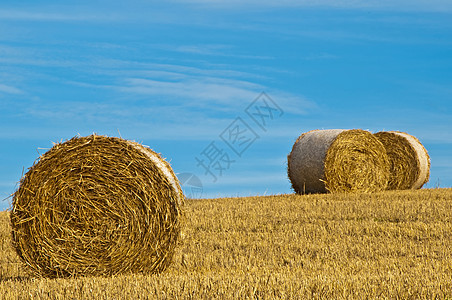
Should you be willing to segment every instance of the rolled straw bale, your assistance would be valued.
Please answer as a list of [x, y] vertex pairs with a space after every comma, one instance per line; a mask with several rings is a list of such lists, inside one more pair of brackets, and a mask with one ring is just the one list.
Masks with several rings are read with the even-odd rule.
[[329, 130], [313, 130], [302, 134], [295, 142], [291, 152], [288, 156], [288, 175], [294, 190], [297, 194], [335, 192], [372, 192], [386, 189], [389, 176], [389, 162], [383, 145], [370, 132], [358, 129], [350, 130], [333, 129]]
[[123, 273], [154, 273], [161, 272], [170, 264], [180, 230], [181, 207], [184, 201], [182, 192], [177, 179], [168, 163], [152, 150], [140, 144], [118, 138], [95, 135], [85, 137], [75, 137], [63, 143], [56, 144], [36, 161], [21, 180], [20, 185], [13, 197], [11, 216], [13, 243], [18, 255], [35, 275], [47, 277], [57, 277], [95, 275], [113, 275]]
[[429, 180], [430, 168], [430, 159], [426, 149], [417, 138], [405, 132], [391, 131], [384, 131], [373, 134], [384, 144], [390, 162], [390, 177], [388, 185], [388, 189], [420, 189]]

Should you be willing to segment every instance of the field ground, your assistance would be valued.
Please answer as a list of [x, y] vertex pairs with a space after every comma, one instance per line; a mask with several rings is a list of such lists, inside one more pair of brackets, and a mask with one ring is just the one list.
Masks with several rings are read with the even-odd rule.
[[8, 212], [0, 212], [0, 299], [175, 299], [248, 298], [256, 299], [345, 298], [386, 298], [417, 299], [452, 298], [452, 189], [425, 189], [417, 191], [391, 191], [373, 194], [339, 195], [284, 195], [259, 197], [187, 200], [185, 207], [185, 227], [172, 264], [162, 275], [123, 275], [110, 278], [96, 277], [65, 279], [45, 279], [29, 277], [11, 247]]

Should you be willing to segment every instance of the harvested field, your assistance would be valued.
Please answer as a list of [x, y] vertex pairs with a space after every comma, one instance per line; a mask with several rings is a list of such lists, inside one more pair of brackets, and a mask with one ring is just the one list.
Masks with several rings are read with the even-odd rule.
[[64, 299], [72, 297], [79, 299], [157, 298], [164, 299], [207, 299], [218, 298], [253, 299], [348, 298], [451, 299], [452, 292], [452, 189], [423, 189], [412, 191], [387, 191], [370, 194], [287, 195], [258, 197], [188, 200], [185, 206], [186, 224], [182, 231], [183, 240], [179, 242], [171, 265], [161, 275], [120, 275], [112, 277], [91, 277], [72, 279], [45, 279], [33, 278], [23, 272], [21, 262], [12, 249], [8, 212], [0, 213], [0, 294], [7, 299]]

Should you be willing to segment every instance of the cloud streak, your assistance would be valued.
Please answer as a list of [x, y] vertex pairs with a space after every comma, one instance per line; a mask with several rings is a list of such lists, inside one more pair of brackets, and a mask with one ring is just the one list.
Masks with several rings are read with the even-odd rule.
[[22, 90], [12, 86], [3, 84], [0, 84], [0, 93], [3, 93], [17, 95], [25, 93]]
[[71, 22], [75, 21], [79, 22], [84, 21], [112, 21], [125, 20], [118, 14], [105, 14], [107, 13], [92, 14], [84, 12], [85, 13], [57, 12], [36, 12], [21, 10], [0, 10], [0, 20], [21, 21], [38, 21], [61, 22]]
[[201, 101], [205, 103], [207, 100], [215, 103], [211, 104], [231, 104], [231, 102], [240, 102], [247, 99], [253, 99], [259, 91], [265, 88], [260, 85], [247, 82], [216, 78], [210, 78], [191, 78], [180, 81], [173, 82], [169, 81], [159, 81], [150, 79], [136, 78], [129, 78], [125, 80], [125, 85], [118, 89], [124, 93], [131, 93], [149, 95], [162, 95], [171, 96]]
[[390, 0], [370, 0], [366, 1], [346, 0], [319, 0], [315, 1], [309, 0], [283, 0], [279, 1], [265, 0], [261, 1], [257, 0], [173, 0], [173, 2], [182, 3], [186, 3], [202, 5], [208, 7], [234, 8], [241, 7], [252, 7], [261, 9], [265, 8], [286, 7], [290, 8], [297, 7], [329, 8], [352, 9], [365, 9], [388, 10], [411, 11], [423, 11], [446, 12], [452, 12], [452, 3], [447, 0], [400, 0], [396, 1]]
[[274, 57], [268, 56], [255, 55], [235, 54], [230, 52], [234, 48], [230, 45], [182, 45], [175, 48], [173, 47], [168, 47], [167, 50], [172, 50], [177, 52], [193, 54], [200, 55], [214, 56], [227, 57], [231, 57], [245, 59], [254, 59], [265, 60], [274, 59]]

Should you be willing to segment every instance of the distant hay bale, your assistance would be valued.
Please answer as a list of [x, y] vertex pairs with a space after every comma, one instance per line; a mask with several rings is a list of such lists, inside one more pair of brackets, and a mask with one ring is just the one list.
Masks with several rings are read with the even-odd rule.
[[374, 134], [383, 144], [385, 146], [390, 162], [390, 177], [388, 185], [388, 189], [420, 189], [429, 180], [430, 168], [430, 159], [426, 149], [417, 138], [407, 133], [395, 131], [383, 131]]
[[384, 146], [370, 132], [358, 129], [350, 130], [332, 129], [330, 130], [315, 130], [304, 133], [298, 138], [294, 144], [291, 152], [288, 156], [288, 175], [295, 192], [299, 194], [334, 192], [374, 192], [386, 189], [389, 176], [389, 163]]
[[92, 135], [87, 137], [75, 137], [63, 143], [56, 144], [31, 167], [21, 180], [20, 185], [13, 198], [11, 217], [14, 246], [19, 256], [35, 275], [47, 277], [58, 277], [96, 275], [112, 275], [124, 273], [155, 273], [163, 271], [170, 263], [180, 231], [181, 206], [184, 200], [178, 181], [169, 164], [152, 150], [137, 143], [118, 138]]

